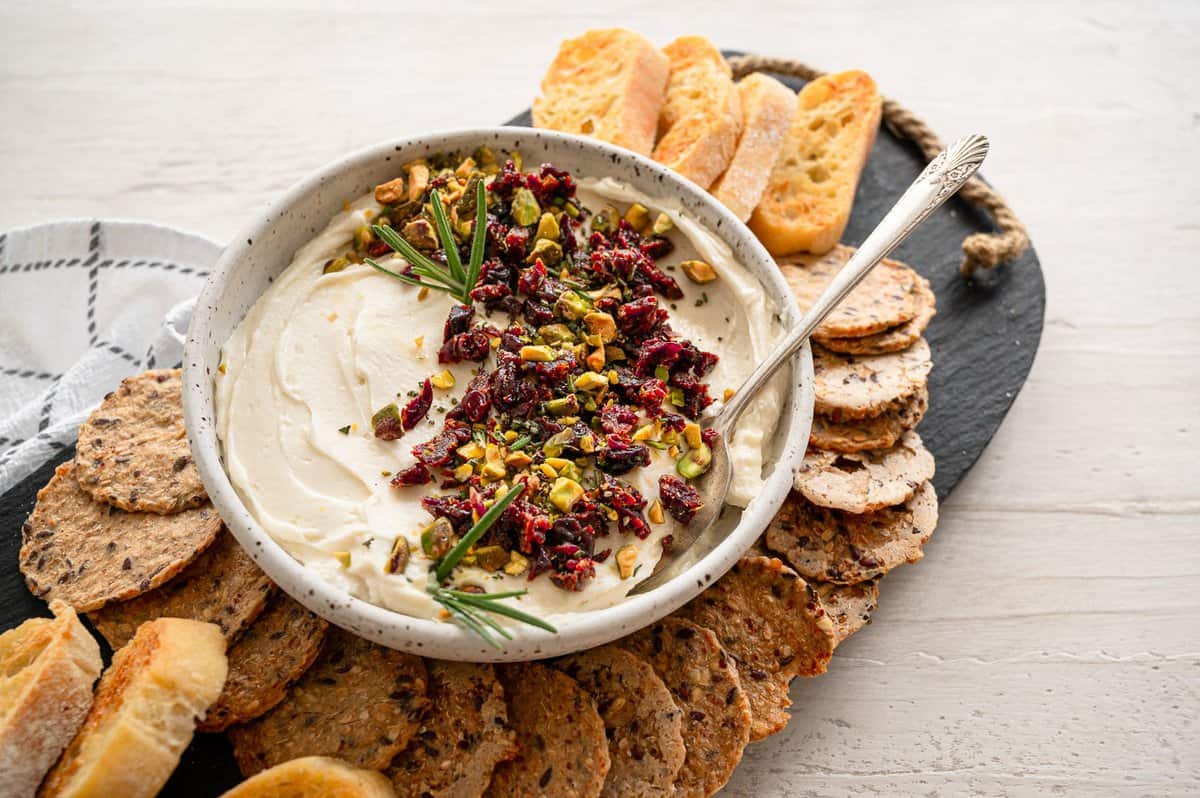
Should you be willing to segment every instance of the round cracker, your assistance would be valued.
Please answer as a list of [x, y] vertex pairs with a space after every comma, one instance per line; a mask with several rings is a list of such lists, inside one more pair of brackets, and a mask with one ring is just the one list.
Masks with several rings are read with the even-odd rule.
[[903, 405], [906, 400], [925, 386], [932, 364], [929, 346], [923, 338], [902, 352], [877, 355], [858, 356], [835, 353], [817, 346], [813, 347], [815, 411], [835, 421], [841, 421], [874, 417]]
[[594, 699], [567, 675], [538, 662], [498, 666], [498, 674], [505, 691], [510, 721], [520, 747], [517, 757], [497, 766], [486, 795], [496, 797], [544, 795], [583, 798], [600, 796], [611, 763], [603, 724]]
[[813, 583], [829, 616], [833, 622], [838, 644], [871, 622], [871, 613], [877, 608], [879, 595], [878, 580], [871, 580], [853, 585], [837, 585], [826, 582], [817, 582]]
[[647, 661], [615, 645], [607, 645], [562, 658], [553, 664], [574, 679], [595, 699], [606, 729], [611, 767], [602, 792], [603, 798], [646, 798], [675, 795], [674, 782], [685, 758], [686, 750], [682, 734], [682, 715], [665, 684]]
[[912, 291], [916, 308], [916, 315], [905, 323], [871, 335], [853, 338], [825, 337], [814, 333], [814, 338], [824, 347], [835, 352], [860, 355], [881, 354], [903, 350], [909, 347], [922, 337], [924, 331], [936, 313], [936, 297], [928, 280], [918, 275]]
[[214, 544], [175, 578], [155, 590], [125, 602], [113, 603], [89, 614], [89, 619], [115, 650], [129, 641], [144, 622], [163, 617], [184, 618], [217, 624], [228, 641], [232, 641], [259, 616], [275, 589], [274, 584], [243, 550], [231, 533], [224, 531]]
[[820, 415], [814, 415], [810, 432], [810, 446], [827, 450], [850, 453], [869, 450], [885, 449], [892, 446], [901, 438], [905, 431], [914, 427], [920, 422], [928, 408], [928, 390], [923, 387], [901, 405], [874, 418], [837, 422]]
[[748, 698], [752, 716], [750, 740], [757, 741], [782, 730], [788, 724], [791, 703], [788, 693], [790, 682], [796, 675], [815, 676], [825, 672], [835, 646], [835, 631], [814, 589], [776, 557], [754, 556], [741, 559], [729, 572], [681, 610], [680, 614], [715, 633], [726, 653], [736, 661], [741, 685]]
[[795, 487], [811, 502], [819, 506], [860, 514], [907, 502], [921, 485], [934, 477], [935, 463], [932, 454], [924, 447], [920, 437], [915, 431], [908, 431], [894, 447], [880, 451], [867, 451], [856, 453], [841, 453], [810, 448], [794, 478]]
[[431, 796], [454, 796], [458, 798], [480, 798], [484, 793], [498, 764], [515, 756], [518, 751], [514, 733], [508, 728], [508, 715], [503, 690], [491, 665], [430, 660], [427, 664], [431, 708], [409, 746], [395, 758], [386, 773], [392, 781], [398, 798], [427, 798]]
[[247, 777], [280, 763], [302, 756], [334, 756], [358, 768], [381, 770], [409, 743], [427, 706], [427, 673], [421, 658], [380, 646], [339, 628], [331, 626], [317, 660], [291, 688], [286, 698], [268, 713], [249, 723], [232, 727], [228, 733], [240, 771]]
[[932, 534], [937, 521], [937, 499], [932, 484], [926, 482], [906, 504], [861, 515], [856, 515], [813, 505], [797, 493], [793, 492], [768, 527], [766, 538], [768, 547], [784, 555], [795, 570], [806, 578], [842, 584], [856, 584], [885, 574], [897, 566], [918, 561], [923, 557], [922, 547]]
[[728, 657], [712, 631], [680, 617], [668, 617], [618, 642], [620, 646], [649, 661], [668, 688], [683, 714], [683, 735], [687, 749], [685, 759], [675, 783], [677, 798], [698, 798], [711, 795], [726, 784], [740, 760], [750, 737], [752, 718], [748, 699], [741, 685], [736, 664]]
[[94, 499], [130, 512], [174, 513], [203, 504], [208, 498], [189, 449], [182, 415], [180, 370], [151, 371], [124, 379], [118, 389], [110, 393], [79, 429], [76, 460], [79, 483]]
[[229, 670], [222, 693], [198, 726], [200, 730], [210, 732], [223, 731], [235, 723], [243, 723], [260, 716], [280, 703], [286, 696], [288, 687], [312, 665], [318, 655], [329, 624], [284, 594], [278, 594], [228, 651]]
[[[856, 337], [879, 333], [913, 319], [917, 313], [916, 299], [911, 292], [918, 276], [911, 268], [897, 261], [884, 259], [867, 274], [863, 279], [817, 328], [813, 335], [820, 337]], [[839, 245], [824, 255], [797, 255], [778, 263], [803, 312], [812, 306], [856, 250], [851, 247]]]
[[18, 562], [31, 593], [47, 600], [61, 599], [81, 613], [96, 610], [110, 603], [130, 599], [160, 586], [188, 565], [216, 539], [223, 524], [210, 504], [170, 516], [127, 512], [96, 502], [77, 484], [74, 462], [61, 463], [50, 482], [38, 492], [36, 506], [22, 528], [23, 540]]

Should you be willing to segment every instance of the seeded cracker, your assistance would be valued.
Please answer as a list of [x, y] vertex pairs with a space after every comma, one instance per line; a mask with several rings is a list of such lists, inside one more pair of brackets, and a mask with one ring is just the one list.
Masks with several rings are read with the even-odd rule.
[[914, 427], [920, 422], [928, 407], [928, 391], [923, 387], [899, 407], [876, 417], [852, 421], [836, 422], [818, 414], [814, 415], [810, 435], [810, 446], [838, 452], [856, 452], [870, 450], [886, 449], [894, 445], [903, 435], [905, 431]]
[[517, 752], [515, 736], [507, 724], [508, 716], [503, 690], [491, 665], [428, 660], [430, 707], [418, 731], [406, 749], [395, 758], [387, 772], [399, 798], [479, 798], [484, 794], [497, 764], [512, 758]]
[[920, 339], [924, 331], [936, 313], [936, 297], [928, 280], [918, 275], [912, 290], [917, 314], [907, 322], [880, 332], [861, 337], [849, 338], [829, 337], [814, 335], [818, 343], [827, 349], [839, 353], [864, 355], [894, 352], [906, 349]]
[[46, 600], [61, 599], [79, 612], [93, 611], [109, 603], [129, 599], [158, 587], [183, 569], [216, 539], [222, 523], [214, 509], [208, 505], [166, 517], [152, 514], [127, 513], [94, 501], [80, 488], [75, 476], [76, 465], [69, 461], [59, 466], [50, 482], [38, 494], [38, 503], [22, 528], [23, 542], [18, 561], [31, 593]]
[[203, 504], [207, 496], [190, 453], [182, 416], [180, 370], [160, 370], [126, 378], [115, 391], [111, 392], [79, 429], [76, 460], [79, 483], [94, 499], [131, 512], [173, 513]]
[[674, 781], [685, 759], [686, 751], [682, 734], [682, 715], [665, 684], [647, 661], [615, 645], [608, 645], [567, 656], [554, 664], [574, 679], [596, 700], [609, 742], [608, 749], [612, 764], [602, 794], [603, 798], [645, 798], [674, 795]]
[[681, 610], [680, 614], [715, 633], [726, 653], [736, 661], [741, 685], [749, 701], [752, 718], [750, 738], [754, 742], [782, 730], [789, 721], [789, 684], [796, 675], [815, 676], [825, 672], [835, 646], [835, 633], [815, 590], [775, 557], [744, 557], [724, 576]]
[[817, 582], [813, 583], [829, 616], [833, 622], [838, 644], [871, 622], [870, 614], [877, 608], [879, 595], [878, 580], [872, 580], [853, 585], [837, 585], [825, 582]]
[[835, 421], [869, 418], [898, 408], [911, 396], [926, 386], [927, 378], [932, 366], [930, 349], [922, 338], [910, 348], [897, 353], [861, 356], [834, 353], [817, 346], [813, 346], [815, 411]]
[[311, 666], [317, 657], [328, 626], [326, 622], [284, 594], [278, 594], [228, 651], [229, 672], [222, 693], [198, 727], [202, 731], [214, 732], [223, 731], [233, 724], [246, 722], [260, 716], [281, 702], [287, 694], [287, 688]]
[[852, 454], [810, 449], [795, 476], [795, 487], [811, 502], [820, 506], [861, 514], [906, 502], [925, 481], [931, 480], [936, 469], [933, 455], [924, 447], [920, 437], [915, 431], [908, 431], [894, 447], [880, 451], [866, 451]]
[[[918, 278], [912, 269], [897, 261], [884, 258], [821, 324], [813, 334], [817, 337], [858, 337], [882, 332], [913, 319], [917, 313], [916, 300], [911, 291]], [[839, 245], [823, 256], [797, 255], [779, 261], [780, 267], [803, 312], [810, 308], [855, 251], [852, 247]]]
[[768, 527], [766, 538], [768, 547], [784, 555], [796, 571], [806, 578], [842, 584], [856, 584], [885, 574], [897, 566], [918, 561], [923, 557], [922, 547], [932, 534], [937, 521], [937, 498], [931, 483], [925, 483], [906, 504], [860, 515], [816, 507], [794, 491]]
[[725, 653], [713, 632], [679, 617], [669, 617], [617, 642], [620, 646], [649, 661], [667, 686], [683, 714], [683, 736], [687, 749], [684, 763], [676, 779], [676, 797], [681, 798], [700, 798], [711, 795], [726, 784], [740, 760], [749, 740], [752, 717], [748, 700], [741, 686], [737, 666]]
[[178, 576], [159, 588], [129, 601], [112, 604], [89, 614], [89, 619], [114, 649], [124, 645], [144, 622], [161, 617], [184, 618], [213, 623], [219, 626], [227, 641], [232, 641], [262, 612], [275, 586], [244, 551], [228, 531], [222, 533], [216, 543]]
[[263, 716], [245, 725], [234, 726], [228, 732], [238, 766], [246, 777], [287, 760], [303, 756], [320, 755], [337, 757], [358, 768], [383, 770], [409, 742], [419, 726], [421, 714], [428, 704], [426, 670], [421, 658], [380, 646], [335, 627], [330, 628], [318, 660], [293, 686], [284, 701]]
[[515, 796], [574, 796], [578, 798], [598, 798], [611, 764], [603, 722], [597, 711], [595, 701], [573, 680], [559, 671], [537, 662], [497, 666], [509, 708], [509, 718], [521, 750], [513, 760], [498, 765], [486, 795], [495, 798]]

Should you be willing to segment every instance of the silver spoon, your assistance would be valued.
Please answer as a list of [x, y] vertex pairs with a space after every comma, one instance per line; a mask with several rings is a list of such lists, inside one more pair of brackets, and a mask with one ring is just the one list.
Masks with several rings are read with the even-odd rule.
[[716, 417], [704, 425], [717, 431], [718, 439], [711, 448], [711, 462], [703, 476], [691, 483], [700, 493], [704, 504], [689, 524], [685, 525], [672, 521], [669, 532], [673, 537], [671, 551], [662, 557], [652, 574], [630, 592], [643, 593], [669, 581], [711, 551], [720, 542], [704, 535], [723, 509], [732, 477], [726, 444], [736, 433], [736, 425], [749, 404], [780, 368], [789, 363], [818, 326], [867, 274], [935, 210], [960, 189], [981, 165], [989, 149], [988, 139], [978, 134], [961, 138], [932, 160], [833, 279], [797, 325], [752, 373]]

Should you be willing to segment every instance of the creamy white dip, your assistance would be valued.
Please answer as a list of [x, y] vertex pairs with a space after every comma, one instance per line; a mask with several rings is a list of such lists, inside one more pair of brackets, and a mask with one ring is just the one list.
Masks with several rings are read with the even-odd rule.
[[[420, 504], [421, 497], [438, 491], [435, 485], [392, 488], [389, 476], [416, 462], [410, 449], [437, 434], [453, 399], [462, 397], [476, 363], [438, 364], [443, 323], [454, 300], [435, 290], [419, 301], [417, 289], [360, 264], [324, 275], [323, 264], [346, 251], [355, 231], [379, 214], [380, 207], [370, 194], [354, 202], [303, 248], [244, 318], [222, 349], [222, 369], [215, 377], [217, 430], [231, 482], [258, 523], [289, 553], [326, 580], [369, 602], [416, 617], [439, 617], [441, 609], [425, 591], [432, 560], [420, 553], [419, 534], [432, 520]], [[609, 201], [622, 206], [636, 201], [673, 218], [675, 250], [665, 264], [697, 257], [713, 265], [720, 279], [699, 287], [677, 273], [686, 298], [668, 304], [673, 330], [721, 358], [707, 378], [718, 411], [725, 389], [739, 386], [783, 329], [760, 285], [733, 257], [727, 245], [686, 215], [671, 201], [651, 198], [610, 178], [580, 181], [579, 202], [594, 210]], [[611, 557], [580, 592], [555, 587], [546, 573], [533, 580], [459, 566], [460, 582], [486, 585], [489, 592], [528, 589], [518, 606], [551, 621], [557, 615], [605, 608], [620, 602], [636, 582], [621, 578]], [[748, 410], [729, 449], [734, 474], [728, 502], [742, 508], [757, 494], [784, 396], [778, 380]], [[372, 413], [391, 402], [399, 402], [426, 377], [448, 368], [457, 379], [454, 389], [435, 392], [434, 407], [423, 422], [395, 442], [375, 439], [371, 423]], [[652, 464], [623, 476], [651, 502], [658, 494], [657, 478], [675, 468], [667, 453], [651, 448]], [[612, 549], [630, 541], [639, 545], [639, 574], [648, 577], [659, 557], [665, 526], [656, 526], [647, 541], [613, 539]], [[397, 536], [404, 536], [413, 552], [403, 574], [387, 574], [383, 567]], [[349, 552], [348, 566], [334, 553]], [[597, 551], [611, 545], [601, 537]]]

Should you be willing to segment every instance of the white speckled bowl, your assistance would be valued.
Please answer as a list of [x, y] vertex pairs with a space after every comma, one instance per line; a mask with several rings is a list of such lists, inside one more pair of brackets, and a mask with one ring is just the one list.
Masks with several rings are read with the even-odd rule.
[[347, 200], [361, 196], [377, 184], [393, 177], [401, 163], [432, 153], [470, 150], [484, 143], [496, 150], [520, 150], [527, 163], [551, 162], [579, 176], [615, 177], [654, 197], [674, 197], [696, 219], [726, 242], [743, 265], [762, 282], [789, 327], [799, 319], [796, 303], [771, 257], [742, 223], [703, 190], [651, 160], [594, 140], [528, 128], [498, 127], [437, 133], [368, 148], [331, 164], [296, 185], [262, 215], [256, 215], [222, 255], [199, 298], [188, 333], [183, 366], [185, 419], [191, 448], [208, 493], [231, 531], [263, 570], [296, 600], [331, 622], [384, 645], [422, 655], [455, 660], [508, 661], [544, 658], [603, 644], [649, 624], [681, 606], [728, 570], [757, 538], [784, 501], [807, 443], [813, 408], [812, 361], [807, 347], [798, 355], [776, 438], [776, 448], [763, 489], [743, 513], [736, 527], [716, 549], [671, 582], [608, 609], [582, 613], [560, 622], [557, 635], [521, 625], [513, 629], [514, 638], [501, 652], [455, 624], [403, 615], [360, 600], [329, 584], [295, 560], [268, 536], [244, 506], [225, 472], [215, 431], [212, 376], [219, 362], [220, 348], [271, 281], [289, 265], [296, 250], [321, 231]]

